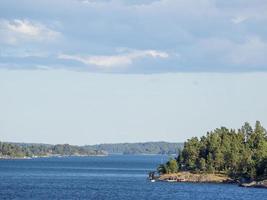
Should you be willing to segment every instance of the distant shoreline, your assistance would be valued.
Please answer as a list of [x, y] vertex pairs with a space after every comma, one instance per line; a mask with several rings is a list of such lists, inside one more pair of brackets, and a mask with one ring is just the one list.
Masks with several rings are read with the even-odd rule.
[[16, 157], [6, 156], [2, 156], [1, 155], [0, 160], [25, 160], [29, 159], [44, 158], [54, 158], [71, 157], [101, 157], [108, 156], [108, 154], [100, 154], [96, 155], [50, 155], [38, 156], [34, 156], [26, 157], [28, 156], [20, 157]]
[[20, 143], [4, 142], [0, 142], [0, 159], [17, 159], [29, 159], [33, 157], [68, 156], [88, 156], [112, 154], [123, 155], [176, 155], [183, 146], [183, 143], [154, 142], [132, 143], [119, 143], [109, 144], [89, 145], [79, 146], [67, 144], [58, 144], [54, 145], [50, 144], [32, 143]]
[[132, 154], [114, 153], [105, 153], [107, 154], [84, 155], [52, 155], [34, 156], [25, 156], [21, 157], [5, 156], [0, 156], [0, 160], [10, 160], [27, 159], [44, 158], [52, 158], [57, 157], [55, 158], [66, 157], [99, 157], [114, 156], [118, 155], [119, 156], [174, 156], [177, 154], [147, 154], [143, 153], [137, 154]]
[[20, 157], [4, 156], [0, 156], [0, 160], [17, 160], [21, 159], [25, 160], [27, 159], [44, 158], [53, 158], [70, 157], [98, 157], [115, 156], [117, 155], [122, 156], [162, 156], [160, 155], [165, 156], [163, 155], [167, 156], [171, 155], [173, 156], [176, 154], [131, 154], [115, 153], [107, 154], [109, 153], [105, 154], [101, 154], [89, 155], [53, 155], [35, 156], [28, 156]]

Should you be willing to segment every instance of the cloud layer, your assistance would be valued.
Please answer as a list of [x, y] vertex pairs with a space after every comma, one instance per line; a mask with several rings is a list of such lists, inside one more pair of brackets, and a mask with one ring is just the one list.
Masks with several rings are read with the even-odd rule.
[[101, 68], [111, 68], [115, 67], [128, 66], [132, 64], [133, 64], [134, 60], [141, 59], [146, 57], [159, 58], [168, 58], [169, 55], [165, 52], [163, 52], [152, 50], [145, 50], [141, 51], [135, 50], [128, 53], [121, 54], [117, 55], [108, 55], [110, 56], [104, 55], [93, 56], [91, 55], [88, 56], [72, 55], [61, 54], [57, 57], [60, 59], [73, 60], [78, 61], [87, 65], [94, 65]]
[[6, 43], [12, 45], [14, 45], [25, 42], [31, 42], [33, 41], [44, 42], [57, 39], [60, 35], [60, 33], [56, 31], [50, 29], [44, 25], [40, 23], [32, 22], [28, 20], [22, 19], [16, 19], [12, 20], [0, 19], [0, 42], [2, 43]]
[[13, 0], [3, 0], [0, 4], [0, 19], [0, 67], [21, 69], [42, 66], [49, 68], [62, 68], [95, 71], [111, 71], [125, 73], [152, 73], [186, 71], [213, 71], [220, 72], [267, 71], [266, 59], [267, 51], [267, 30], [265, 26], [267, 22], [267, 2], [263, 0], [234, 0], [230, 2], [221, 0], [135, 0], [131, 1], [121, 0], [60, 0], [56, 1], [48, 0], [25, 0], [23, 4]]

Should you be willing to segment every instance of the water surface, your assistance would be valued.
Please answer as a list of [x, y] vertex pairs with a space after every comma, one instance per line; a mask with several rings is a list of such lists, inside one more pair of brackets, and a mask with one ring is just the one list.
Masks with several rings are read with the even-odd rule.
[[0, 160], [0, 199], [98, 199], [121, 200], [132, 199], [130, 200], [151, 199], [160, 200], [169, 199], [198, 200], [202, 199], [209, 200], [219, 199], [224, 200], [232, 200], [236, 199], [243, 200], [262, 200], [267, 198], [267, 189], [246, 188], [242, 188], [235, 185], [217, 184], [170, 183], [160, 182], [152, 183], [146, 180], [148, 172], [154, 170], [159, 163], [166, 161], [167, 156], [151, 155], [134, 156], [118, 155], [103, 157], [74, 157], [52, 158], [40, 158], [28, 160]]

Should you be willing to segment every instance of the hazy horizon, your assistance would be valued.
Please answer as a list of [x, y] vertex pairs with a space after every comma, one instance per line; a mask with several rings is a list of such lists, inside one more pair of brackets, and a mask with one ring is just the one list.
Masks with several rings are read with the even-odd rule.
[[259, 119], [265, 127], [267, 118], [266, 93], [257, 89], [267, 85], [267, 73], [176, 73], [141, 75], [107, 74], [79, 72], [64, 70], [9, 70], [1, 69], [0, 74], [0, 110], [0, 123], [1, 140], [20, 142], [53, 143], [88, 144], [151, 141], [165, 141], [182, 142], [193, 136], [200, 136], [213, 129], [222, 126], [239, 129], [246, 120], [253, 125]]

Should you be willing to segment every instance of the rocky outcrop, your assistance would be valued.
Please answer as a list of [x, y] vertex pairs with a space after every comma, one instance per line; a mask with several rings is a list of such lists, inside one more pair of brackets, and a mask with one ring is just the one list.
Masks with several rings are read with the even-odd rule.
[[222, 174], [214, 174], [198, 173], [182, 172], [178, 172], [180, 173], [166, 174], [162, 175], [157, 179], [161, 181], [176, 182], [193, 182], [210, 183], [234, 183], [234, 180], [233, 180], [227, 176]]
[[262, 188], [266, 188], [267, 190], [267, 180], [262, 180], [264, 181], [253, 181], [249, 183], [241, 183], [240, 186], [243, 187], [247, 187]]

